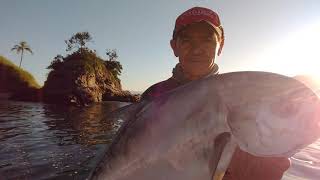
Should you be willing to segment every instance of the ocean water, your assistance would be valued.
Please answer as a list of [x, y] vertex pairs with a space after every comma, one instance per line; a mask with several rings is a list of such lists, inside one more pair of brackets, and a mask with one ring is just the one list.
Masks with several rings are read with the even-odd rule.
[[107, 102], [84, 108], [79, 108], [54, 105], [47, 105], [40, 103], [34, 103], [7, 101], [0, 101], [0, 180], [31, 179], [85, 179], [101, 157], [114, 135], [121, 122], [106, 121], [110, 112], [118, 108], [128, 103], [111, 102]]
[[[108, 120], [108, 115], [111, 111], [128, 104], [117, 102], [106, 102], [83, 108], [70, 107], [38, 103], [20, 102], [0, 100], [0, 180], [27, 179], [85, 179], [101, 157], [110, 143], [121, 123]], [[294, 156], [291, 160], [292, 164], [289, 170], [285, 173], [284, 180], [295, 179], [320, 179], [320, 141], [317, 141]]]
[[290, 179], [299, 180], [320, 180], [320, 140], [318, 140], [301, 151], [293, 156], [294, 157], [290, 158], [291, 162], [291, 166], [290, 167], [285, 174], [283, 178], [283, 180], [292, 180]]

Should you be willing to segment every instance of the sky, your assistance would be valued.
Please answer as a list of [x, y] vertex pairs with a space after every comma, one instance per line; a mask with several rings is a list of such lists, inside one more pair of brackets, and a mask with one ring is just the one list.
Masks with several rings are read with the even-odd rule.
[[9, 50], [20, 41], [27, 41], [35, 54], [25, 54], [21, 67], [32, 73], [38, 82], [43, 85], [49, 71], [46, 68], [57, 54], [67, 55], [65, 41], [77, 32], [88, 31], [93, 37], [93, 42], [87, 46], [96, 50], [99, 56], [106, 58], [106, 49], [117, 49], [119, 60], [124, 68], [120, 78], [124, 90], [143, 91], [154, 83], [167, 79], [171, 76], [172, 70], [178, 60], [173, 54], [169, 43], [177, 16], [191, 7], [198, 6], [210, 8], [219, 14], [225, 33], [225, 45], [221, 55], [216, 60], [220, 73], [239, 71], [267, 71], [291, 76], [305, 74], [320, 75], [317, 69], [320, 65], [320, 7], [320, 0], [270, 0], [266, 1], [248, 0], [148, 0], [67, 0], [57, 0], [53, 1], [45, 0], [0, 0], [0, 55], [12, 60], [15, 64], [19, 64], [19, 55]]

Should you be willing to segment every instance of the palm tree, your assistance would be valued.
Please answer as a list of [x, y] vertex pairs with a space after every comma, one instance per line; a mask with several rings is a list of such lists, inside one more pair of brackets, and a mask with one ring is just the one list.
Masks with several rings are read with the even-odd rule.
[[30, 47], [27, 43], [28, 42], [22, 41], [20, 43], [14, 46], [11, 50], [12, 51], [16, 51], [18, 55], [20, 52], [21, 54], [21, 56], [19, 68], [21, 67], [21, 65], [23, 57], [24, 51], [27, 51], [31, 53], [32, 55], [33, 53]]

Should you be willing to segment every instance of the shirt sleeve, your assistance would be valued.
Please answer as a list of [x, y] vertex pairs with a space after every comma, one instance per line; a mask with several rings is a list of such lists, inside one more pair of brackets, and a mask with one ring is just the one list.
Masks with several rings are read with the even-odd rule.
[[227, 170], [222, 180], [276, 180], [280, 180], [285, 172], [290, 166], [290, 161], [288, 158], [276, 157], [257, 157], [243, 151], [239, 148], [237, 148], [234, 154]]
[[149, 100], [161, 95], [162, 94], [178, 87], [181, 85], [172, 78], [170, 78], [166, 80], [155, 84], [150, 87], [142, 93], [141, 98], [141, 100]]
[[150, 86], [148, 89], [143, 92], [141, 96], [141, 100], [148, 100], [153, 98], [152, 94], [153, 95], [154, 94], [156, 87], [157, 84], [153, 84], [155, 85]]

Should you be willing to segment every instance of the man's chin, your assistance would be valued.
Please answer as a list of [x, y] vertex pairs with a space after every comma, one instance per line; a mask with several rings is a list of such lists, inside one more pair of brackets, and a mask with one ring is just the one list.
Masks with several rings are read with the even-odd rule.
[[202, 58], [199, 58], [195, 59], [189, 60], [190, 63], [204, 63], [208, 61], [206, 60], [205, 60]]
[[208, 69], [203, 69], [202, 71], [192, 72], [192, 71], [189, 73], [187, 74], [189, 74], [193, 77], [197, 79], [203, 77], [207, 76], [210, 72]]
[[188, 72], [192, 72], [194, 74], [201, 74], [205, 72], [210, 71], [210, 68], [208, 67], [209, 65], [201, 63], [192, 63], [190, 64], [188, 69], [191, 70]]

